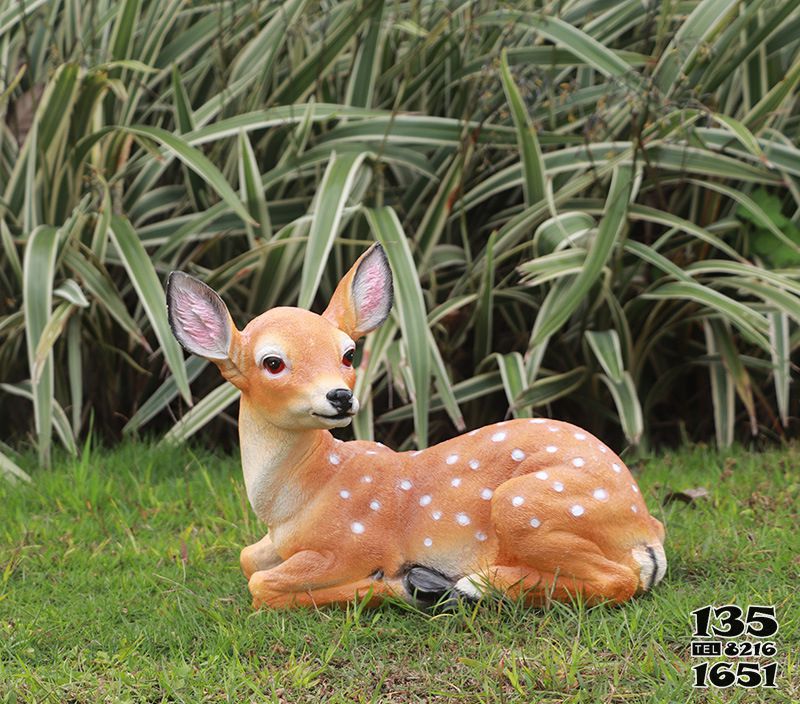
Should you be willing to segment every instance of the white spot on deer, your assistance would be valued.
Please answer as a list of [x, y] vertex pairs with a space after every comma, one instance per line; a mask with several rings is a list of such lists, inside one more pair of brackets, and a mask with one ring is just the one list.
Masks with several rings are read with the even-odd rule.
[[349, 491], [347, 490], [342, 490], [338, 493], [342, 499], [349, 499], [351, 495]]
[[375, 451], [373, 450], [367, 450], [366, 449], [365, 454], [370, 455], [375, 455], [379, 454]]
[[530, 520], [530, 526], [534, 528], [538, 528], [541, 524], [540, 520], [536, 517], [532, 517]]
[[600, 452], [605, 454], [606, 452], [607, 454], [608, 450], [605, 446], [601, 445], [599, 447]]
[[534, 418], [536, 419], [531, 419], [529, 422], [532, 424], [543, 424], [547, 422], [547, 420], [543, 418]]
[[512, 459], [518, 462], [522, 461], [525, 457], [525, 453], [521, 449], [517, 448], [512, 451], [511, 455]]
[[541, 480], [545, 480], [548, 479], [549, 474], [545, 471], [538, 471], [533, 475], [537, 478]]
[[480, 493], [481, 498], [485, 500], [489, 500], [492, 498], [493, 494], [493, 490], [487, 487], [488, 488], [483, 488]]
[[466, 526], [470, 524], [471, 521], [468, 515], [464, 513], [458, 513], [455, 517], [457, 523], [462, 526]]
[[552, 486], [555, 491], [561, 493], [559, 492], [563, 492], [564, 488], [563, 482], [555, 481]]
[[558, 448], [554, 445], [550, 445], [545, 448], [548, 453], [552, 454], [557, 452]]
[[430, 504], [432, 500], [431, 496], [427, 494], [424, 495], [419, 498], [419, 505], [424, 507]]
[[462, 482], [461, 478], [457, 477], [456, 477], [451, 480], [451, 486], [455, 488], [459, 487], [460, 486]]
[[578, 457], [572, 460], [572, 464], [576, 467], [579, 468], [584, 466], [586, 461], [582, 458]]
[[585, 513], [584, 507], [578, 504], [574, 504], [570, 510], [573, 516], [578, 517]]
[[583, 433], [581, 432], [578, 432], [574, 433], [574, 438], [581, 441], [586, 439], [587, 436]]
[[471, 437], [475, 436], [478, 432], [478, 428], [467, 433], [467, 435]]
[[381, 507], [380, 501], [376, 500], [372, 500], [369, 505], [370, 509], [374, 511], [378, 511]]
[[631, 507], [632, 512], [634, 513], [638, 513], [638, 507], [634, 504], [632, 504]]
[[497, 422], [496, 425], [499, 427], [504, 426], [507, 422], [508, 421]]
[[370, 475], [365, 475], [361, 477], [361, 482], [366, 483], [372, 483], [373, 479]]
[[512, 505], [516, 507], [521, 506], [524, 502], [524, 498], [521, 496], [514, 496], [511, 501]]
[[363, 524], [359, 522], [352, 522], [351, 525], [351, 531], [355, 534], [364, 534], [365, 528]]
[[456, 454], [452, 454], [446, 458], [446, 462], [448, 465], [452, 465], [456, 463], [460, 457]]
[[430, 537], [426, 537], [423, 541], [423, 544], [427, 547], [431, 547], [433, 543], [432, 539]]
[[491, 437], [492, 442], [499, 442], [504, 441], [507, 435], [505, 432], [496, 432], [498, 433], [494, 433]]
[[422, 453], [422, 450], [419, 450], [411, 452], [411, 457], [416, 457]]
[[632, 484], [631, 487], [634, 493], [639, 493], [639, 491], [638, 487], [634, 484]]
[[471, 459], [468, 464], [469, 468], [473, 470], [477, 470], [480, 466], [480, 462], [476, 459]]
[[597, 501], [603, 501], [607, 500], [609, 495], [607, 491], [601, 488], [594, 489], [593, 496]]
[[558, 432], [559, 430], [559, 428], [555, 426], [549, 426], [548, 429], [549, 432]]
[[404, 480], [400, 481], [399, 486], [401, 490], [407, 491], [411, 489], [412, 487], [412, 483], [410, 480], [404, 479]]
[[438, 510], [434, 510], [431, 514], [432, 519], [436, 521], [440, 520], [442, 516], [442, 512]]
[[614, 472], [619, 474], [622, 470], [620, 465], [616, 463], [612, 463], [612, 468]]
[[477, 539], [480, 543], [481, 542], [485, 541], [487, 538], [487, 534], [481, 531], [477, 531], [475, 535], [476, 541]]
[[329, 460], [330, 464], [335, 465], [339, 465], [341, 460], [339, 456], [333, 453], [332, 452], [329, 456]]

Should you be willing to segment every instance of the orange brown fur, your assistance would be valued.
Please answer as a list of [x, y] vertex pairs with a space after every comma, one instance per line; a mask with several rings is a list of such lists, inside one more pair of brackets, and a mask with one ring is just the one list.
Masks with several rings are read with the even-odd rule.
[[[232, 328], [227, 359], [213, 359], [242, 392], [239, 427], [245, 481], [251, 505], [270, 530], [269, 536], [242, 551], [241, 561], [256, 607], [280, 608], [341, 602], [369, 594], [375, 604], [387, 595], [414, 598], [406, 578], [412, 565], [430, 570], [452, 584], [455, 593], [476, 597], [489, 587], [538, 603], [581, 595], [589, 601], [621, 602], [658, 582], [664, 575], [663, 526], [650, 515], [636, 483], [620, 458], [599, 440], [572, 424], [542, 419], [518, 419], [481, 428], [422, 451], [397, 453], [377, 443], [336, 441], [328, 428], [346, 425], [350, 418], [333, 414], [329, 390], [354, 388], [355, 374], [342, 357], [356, 339], [373, 328], [392, 299], [366, 300], [392, 284], [386, 263], [371, 248], [341, 282], [324, 316], [293, 308], [275, 308], [252, 320], [242, 332]], [[261, 363], [269, 354], [285, 359], [287, 369], [272, 375]], [[218, 311], [221, 326], [227, 311]]]

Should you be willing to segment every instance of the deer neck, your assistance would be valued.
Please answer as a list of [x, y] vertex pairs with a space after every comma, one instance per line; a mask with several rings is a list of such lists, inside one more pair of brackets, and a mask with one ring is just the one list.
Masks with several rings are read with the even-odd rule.
[[333, 437], [328, 431], [313, 429], [287, 430], [272, 424], [242, 397], [239, 416], [239, 431], [241, 455], [244, 478], [248, 499], [256, 515], [269, 526], [271, 530], [298, 514], [311, 498], [315, 490], [326, 478], [319, 475], [325, 470], [316, 471], [317, 462], [313, 459], [333, 444]]

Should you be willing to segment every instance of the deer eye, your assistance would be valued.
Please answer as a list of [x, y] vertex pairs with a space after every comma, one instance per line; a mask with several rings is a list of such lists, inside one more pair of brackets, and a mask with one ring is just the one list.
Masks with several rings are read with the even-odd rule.
[[279, 356], [269, 355], [262, 360], [262, 366], [272, 374], [278, 374], [286, 368], [284, 361]]
[[350, 349], [343, 354], [342, 362], [345, 366], [350, 367], [352, 366], [355, 353], [355, 349]]

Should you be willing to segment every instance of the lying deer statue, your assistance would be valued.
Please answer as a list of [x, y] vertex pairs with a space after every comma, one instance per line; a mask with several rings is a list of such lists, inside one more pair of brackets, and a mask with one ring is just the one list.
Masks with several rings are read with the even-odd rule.
[[176, 337], [187, 350], [215, 362], [224, 377], [241, 390], [239, 430], [245, 485], [254, 512], [269, 528], [269, 536], [243, 549], [240, 562], [256, 607], [284, 607], [338, 603], [369, 595], [371, 603], [391, 594], [424, 605], [452, 598], [478, 599], [488, 590], [524, 597], [529, 603], [568, 599], [579, 593], [590, 603], [607, 600], [619, 603], [661, 581], [666, 569], [663, 525], [650, 515], [638, 487], [620, 458], [599, 440], [575, 425], [541, 418], [511, 420], [480, 428], [424, 450], [397, 453], [376, 442], [336, 440], [328, 430], [347, 426], [360, 407], [352, 392], [355, 381], [353, 363], [356, 341], [387, 319], [392, 303], [392, 277], [383, 248], [376, 244], [363, 254], [340, 283], [323, 315], [292, 307], [280, 307], [264, 312], [239, 332], [221, 298], [202, 282], [178, 271], [170, 274], [167, 291], [170, 324]]

